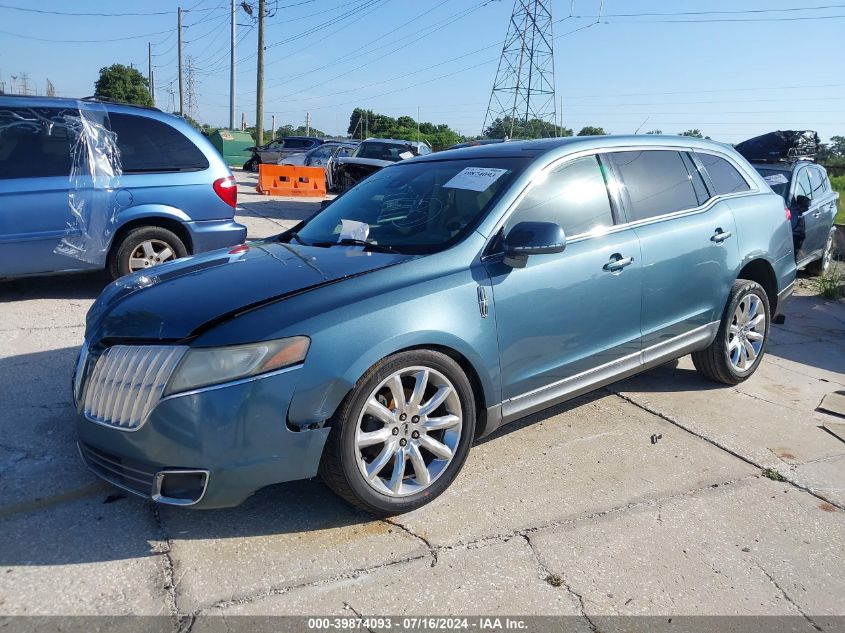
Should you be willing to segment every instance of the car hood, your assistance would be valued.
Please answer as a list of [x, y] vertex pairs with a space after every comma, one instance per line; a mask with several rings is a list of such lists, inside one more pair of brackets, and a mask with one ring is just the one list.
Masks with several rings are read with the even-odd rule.
[[340, 246], [321, 248], [282, 243], [268, 240], [226, 250], [216, 251], [166, 264], [119, 279], [105, 289], [89, 311], [86, 326], [86, 339], [93, 346], [104, 340], [185, 341], [236, 315], [308, 290], [364, 274], [411, 259], [416, 256], [363, 251], [360, 247]]

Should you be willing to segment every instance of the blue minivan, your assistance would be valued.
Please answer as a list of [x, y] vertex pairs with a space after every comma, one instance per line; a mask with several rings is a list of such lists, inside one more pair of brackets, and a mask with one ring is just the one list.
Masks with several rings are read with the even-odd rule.
[[182, 118], [149, 108], [82, 99], [17, 96], [0, 96], [0, 278], [26, 275], [107, 268], [114, 277], [145, 269], [166, 261], [244, 242], [246, 228], [233, 220], [238, 188], [229, 168], [209, 141]]

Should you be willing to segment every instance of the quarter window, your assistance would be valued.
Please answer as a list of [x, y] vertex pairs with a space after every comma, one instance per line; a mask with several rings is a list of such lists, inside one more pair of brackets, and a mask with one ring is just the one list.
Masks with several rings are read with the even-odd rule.
[[595, 155], [574, 160], [551, 172], [545, 181], [535, 187], [529, 193], [521, 202], [505, 226], [505, 234], [517, 223], [525, 221], [535, 221], [554, 222], [562, 226], [566, 234], [572, 236], [582, 234], [612, 226], [613, 218], [607, 186], [601, 167]]
[[112, 130], [116, 133], [123, 173], [167, 172], [178, 171], [197, 171], [207, 169], [209, 164], [206, 158], [196, 145], [174, 127], [152, 118], [110, 112], [109, 117]]
[[638, 221], [699, 206], [691, 175], [684, 163], [680, 152], [665, 150], [618, 151], [611, 154], [627, 193], [628, 204], [626, 208], [629, 221]]
[[748, 191], [750, 188], [746, 180], [730, 162], [725, 159], [715, 155], [706, 153], [697, 153], [697, 157], [708, 174], [715, 190], [715, 194], [722, 195], [741, 192]]

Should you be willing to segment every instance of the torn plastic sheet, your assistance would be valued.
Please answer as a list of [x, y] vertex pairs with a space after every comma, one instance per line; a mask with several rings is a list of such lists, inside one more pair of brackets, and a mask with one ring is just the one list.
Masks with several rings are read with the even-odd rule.
[[65, 234], [53, 252], [98, 265], [104, 261], [116, 224], [116, 218], [119, 208], [115, 194], [119, 188], [122, 173], [120, 156], [116, 141], [116, 135], [111, 129], [107, 110], [103, 104], [92, 102], [78, 101], [78, 113], [65, 115], [70, 147], [71, 164], [68, 197], [70, 216]]

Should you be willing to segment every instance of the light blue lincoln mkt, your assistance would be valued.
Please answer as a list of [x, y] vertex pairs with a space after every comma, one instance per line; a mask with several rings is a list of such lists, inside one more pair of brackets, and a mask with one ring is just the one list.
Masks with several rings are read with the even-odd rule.
[[206, 507], [233, 506], [266, 484], [319, 476], [343, 498], [373, 513], [390, 514], [415, 509], [443, 493], [459, 472], [474, 441], [510, 421], [688, 353], [705, 377], [729, 385], [746, 380], [760, 365], [772, 322], [780, 318], [796, 277], [792, 237], [783, 202], [749, 164], [728, 146], [693, 138], [640, 136], [555, 139], [482, 145], [401, 161], [367, 178], [310, 219], [277, 237], [168, 264], [123, 278], [105, 289], [90, 311], [74, 380], [80, 453], [92, 470], [116, 485], [163, 503]]

